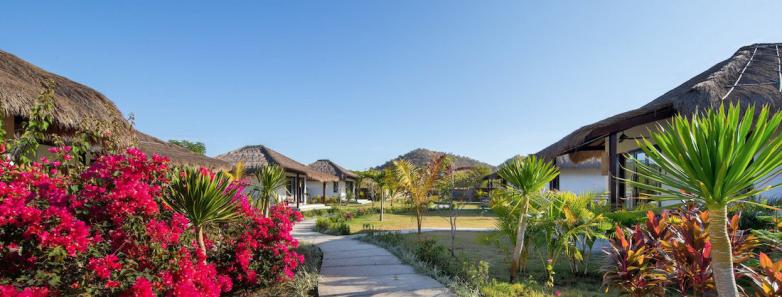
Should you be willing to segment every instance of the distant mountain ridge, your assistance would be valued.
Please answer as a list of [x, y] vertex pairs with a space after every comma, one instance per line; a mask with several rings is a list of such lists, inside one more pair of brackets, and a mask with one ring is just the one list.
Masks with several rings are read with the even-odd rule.
[[418, 148], [390, 160], [379, 166], [374, 167], [374, 169], [384, 170], [386, 168], [393, 166], [393, 162], [397, 160], [407, 160], [417, 166], [424, 166], [430, 162], [436, 157], [443, 154], [450, 156], [452, 159], [456, 168], [467, 167], [485, 166], [493, 169], [495, 166], [464, 156], [456, 155], [456, 154], [434, 151], [422, 148]]

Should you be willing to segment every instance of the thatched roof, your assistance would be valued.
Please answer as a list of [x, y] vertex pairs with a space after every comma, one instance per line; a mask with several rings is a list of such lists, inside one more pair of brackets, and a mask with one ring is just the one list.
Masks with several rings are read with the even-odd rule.
[[322, 159], [308, 165], [311, 168], [316, 171], [339, 177], [342, 180], [350, 178], [353, 179], [358, 178], [358, 175], [351, 171], [346, 169], [335, 163], [327, 159]]
[[285, 169], [286, 171], [306, 175], [308, 178], [323, 182], [334, 181], [338, 181], [339, 177], [332, 175], [316, 171], [311, 168], [273, 150], [263, 145], [253, 145], [243, 147], [239, 149], [222, 154], [215, 158], [234, 164], [242, 160], [248, 173], [251, 173], [264, 166], [273, 165], [278, 165]]
[[229, 170], [233, 167], [230, 163], [217, 159], [195, 153], [184, 148], [164, 141], [136, 130], [137, 147], [148, 155], [156, 154], [162, 156], [168, 157], [173, 164], [189, 166], [201, 166], [213, 169], [224, 170]]
[[27, 62], [7, 52], [0, 50], [0, 112], [8, 115], [28, 117], [38, 95], [43, 91], [48, 80], [53, 81], [55, 94], [54, 103], [54, 124], [62, 130], [78, 130], [82, 128], [86, 119], [90, 119], [108, 123], [118, 123], [126, 128], [121, 131], [112, 131], [124, 134], [115, 136], [128, 139], [133, 135], [130, 126], [113, 102], [96, 90], [58, 75], [49, 72]]
[[608, 135], [636, 126], [668, 118], [675, 114], [689, 115], [705, 109], [717, 107], [724, 101], [741, 102], [743, 106], [754, 102], [757, 106], [766, 104], [778, 111], [782, 105], [782, 77], [780, 71], [780, 60], [779, 51], [782, 47], [780, 43], [750, 45], [741, 48], [730, 57], [639, 108], [616, 115], [595, 123], [579, 128], [562, 139], [537, 153], [540, 157], [552, 159], [560, 155], [586, 151], [595, 157], [600, 153], [595, 150], [592, 154], [587, 146], [598, 144]]

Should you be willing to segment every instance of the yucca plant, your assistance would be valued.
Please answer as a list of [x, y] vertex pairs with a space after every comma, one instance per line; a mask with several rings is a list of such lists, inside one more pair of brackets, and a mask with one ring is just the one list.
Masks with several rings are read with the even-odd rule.
[[516, 228], [516, 238], [513, 250], [510, 277], [511, 282], [515, 281], [520, 267], [521, 257], [524, 246], [526, 229], [529, 223], [528, 212], [530, 208], [530, 200], [536, 195], [540, 195], [541, 190], [552, 180], [559, 174], [559, 169], [551, 162], [532, 156], [524, 158], [518, 158], [510, 161], [499, 169], [498, 175], [508, 183], [507, 187], [500, 189], [501, 196], [509, 196], [514, 209], [519, 208], [519, 219]]
[[394, 164], [401, 188], [405, 190], [410, 196], [411, 203], [415, 210], [418, 235], [420, 234], [424, 212], [427, 208], [431, 198], [430, 193], [438, 180], [442, 178], [444, 165], [447, 161], [447, 156], [444, 155], [434, 159], [426, 168], [420, 168], [406, 160], [399, 160], [394, 162]]
[[284, 169], [281, 167], [276, 165], [262, 166], [254, 175], [256, 179], [257, 183], [253, 190], [255, 198], [252, 201], [253, 206], [261, 210], [266, 218], [269, 216], [270, 205], [272, 200], [276, 200], [279, 191], [285, 189], [286, 189], [287, 179]]
[[166, 205], [170, 206], [173, 210], [182, 214], [189, 219], [193, 227], [200, 248], [206, 255], [206, 247], [204, 241], [204, 229], [208, 224], [229, 221], [236, 218], [240, 215], [235, 197], [239, 187], [233, 187], [231, 180], [227, 174], [223, 172], [214, 173], [187, 167], [172, 175], [170, 194], [164, 195], [163, 200]]
[[782, 117], [782, 112], [771, 115], [768, 107], [763, 107], [758, 114], [754, 106], [749, 106], [743, 114], [740, 105], [721, 106], [689, 117], [676, 115], [667, 126], [661, 126], [658, 131], [652, 131], [650, 137], [637, 141], [638, 145], [655, 165], [635, 161], [638, 175], [659, 183], [654, 185], [626, 180], [628, 184], [657, 193], [654, 198], [658, 200], [672, 200], [693, 201], [710, 210], [709, 234], [712, 246], [712, 271], [719, 296], [737, 296], [738, 292], [735, 280], [730, 240], [727, 229], [727, 205], [736, 202], [755, 203], [747, 199], [780, 185], [758, 186], [768, 182], [779, 173], [782, 165], [782, 138], [777, 135]]

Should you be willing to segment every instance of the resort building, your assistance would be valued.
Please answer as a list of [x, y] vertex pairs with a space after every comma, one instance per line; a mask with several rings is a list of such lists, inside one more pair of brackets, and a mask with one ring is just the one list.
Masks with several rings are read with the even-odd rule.
[[[89, 132], [95, 135], [109, 135], [112, 142], [121, 147], [136, 146], [149, 155], [156, 154], [168, 157], [174, 165], [202, 166], [214, 169], [230, 169], [230, 163], [194, 153], [188, 150], [134, 130], [131, 124], [126, 120], [113, 102], [101, 93], [89, 87], [44, 70], [0, 49], [0, 115], [2, 115], [2, 124], [6, 137], [12, 138], [21, 133], [21, 129], [28, 120], [39, 96], [50, 85], [53, 89], [53, 123], [46, 132], [46, 136], [38, 150], [38, 155], [45, 155], [48, 148], [54, 145], [56, 138], [66, 143], [79, 132]], [[94, 143], [94, 149], [101, 150], [100, 144]]]
[[[627, 157], [644, 162], [649, 162], [636, 144], [635, 140], [648, 136], [648, 131], [667, 124], [672, 116], [677, 114], [690, 115], [708, 109], [717, 107], [724, 103], [740, 103], [744, 107], [754, 104], [756, 106], [769, 105], [777, 112], [782, 104], [782, 58], [780, 54], [781, 44], [753, 44], [741, 48], [728, 58], [639, 108], [622, 113], [577, 129], [557, 142], [537, 153], [538, 156], [552, 160], [565, 156], [577, 161], [596, 158], [604, 161], [606, 167], [608, 200], [615, 206], [633, 207], [642, 201], [637, 199], [644, 192], [622, 182], [622, 178], [638, 180], [638, 176], [633, 175], [633, 164]], [[777, 189], [765, 193], [764, 198], [776, 198], [782, 195], [782, 190]]]
[[53, 87], [53, 108], [52, 112], [53, 120], [52, 124], [46, 132], [47, 139], [42, 140], [42, 144], [39, 148], [39, 153], [44, 153], [54, 142], [55, 138], [66, 141], [80, 131], [86, 131], [98, 134], [105, 131], [98, 131], [98, 122], [105, 123], [102, 128], [112, 128], [111, 134], [115, 141], [129, 145], [132, 138], [132, 128], [112, 101], [96, 90], [63, 77], [49, 72], [27, 62], [7, 52], [0, 50], [0, 114], [6, 137], [13, 137], [18, 134], [31, 115], [37, 99], [48, 86]]
[[308, 193], [310, 198], [314, 200], [318, 197], [322, 198], [337, 199], [340, 201], [348, 199], [348, 195], [355, 195], [355, 185], [358, 175], [351, 171], [327, 159], [322, 159], [308, 165], [312, 170], [333, 176], [338, 177], [338, 181], [327, 182], [311, 180], [307, 182]]
[[[216, 158], [227, 162], [233, 165], [241, 161], [244, 165], [247, 174], [251, 175], [264, 166], [275, 165], [279, 166], [284, 169], [288, 178], [287, 188], [280, 191], [279, 196], [284, 198], [287, 203], [298, 207], [303, 204], [311, 203], [308, 198], [308, 181], [313, 181], [319, 183], [328, 183], [339, 182], [339, 178], [333, 175], [317, 171], [263, 145], [251, 145], [217, 156]], [[252, 177], [247, 180], [253, 182], [256, 180]]]

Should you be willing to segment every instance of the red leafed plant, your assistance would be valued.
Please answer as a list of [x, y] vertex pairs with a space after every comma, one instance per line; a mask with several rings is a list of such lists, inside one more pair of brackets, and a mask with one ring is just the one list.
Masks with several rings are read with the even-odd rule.
[[663, 285], [666, 281], [666, 272], [656, 267], [653, 259], [656, 257], [655, 252], [646, 242], [644, 234], [638, 226], [630, 232], [630, 236], [626, 237], [625, 232], [618, 226], [615, 227], [615, 237], [610, 240], [610, 248], [608, 264], [604, 268], [603, 284], [610, 288], [614, 288], [630, 296], [637, 296], [660, 295], [664, 293]]
[[754, 296], [761, 297], [782, 296], [782, 260], [774, 262], [764, 253], [759, 253], [759, 266], [756, 271], [744, 265], [741, 270], [741, 275], [750, 278], [755, 289]]
[[[625, 234], [618, 229], [615, 238], [611, 240], [612, 248], [609, 252], [610, 264], [604, 268], [604, 284], [609, 288], [615, 288], [628, 295], [635, 296], [648, 294], [661, 295], [667, 287], [681, 295], [702, 295], [715, 292], [711, 266], [711, 255], [712, 247], [708, 233], [709, 215], [708, 211], [701, 211], [691, 205], [669, 212], [665, 210], [659, 217], [650, 211], [647, 214], [647, 222], [642, 225], [636, 225], [631, 233], [631, 241], [625, 240]], [[758, 244], [758, 240], [744, 230], [739, 229], [740, 214], [735, 214], [728, 222], [728, 231], [731, 242], [734, 262], [740, 264], [753, 257], [753, 250]], [[646, 281], [647, 277], [656, 281]]]

